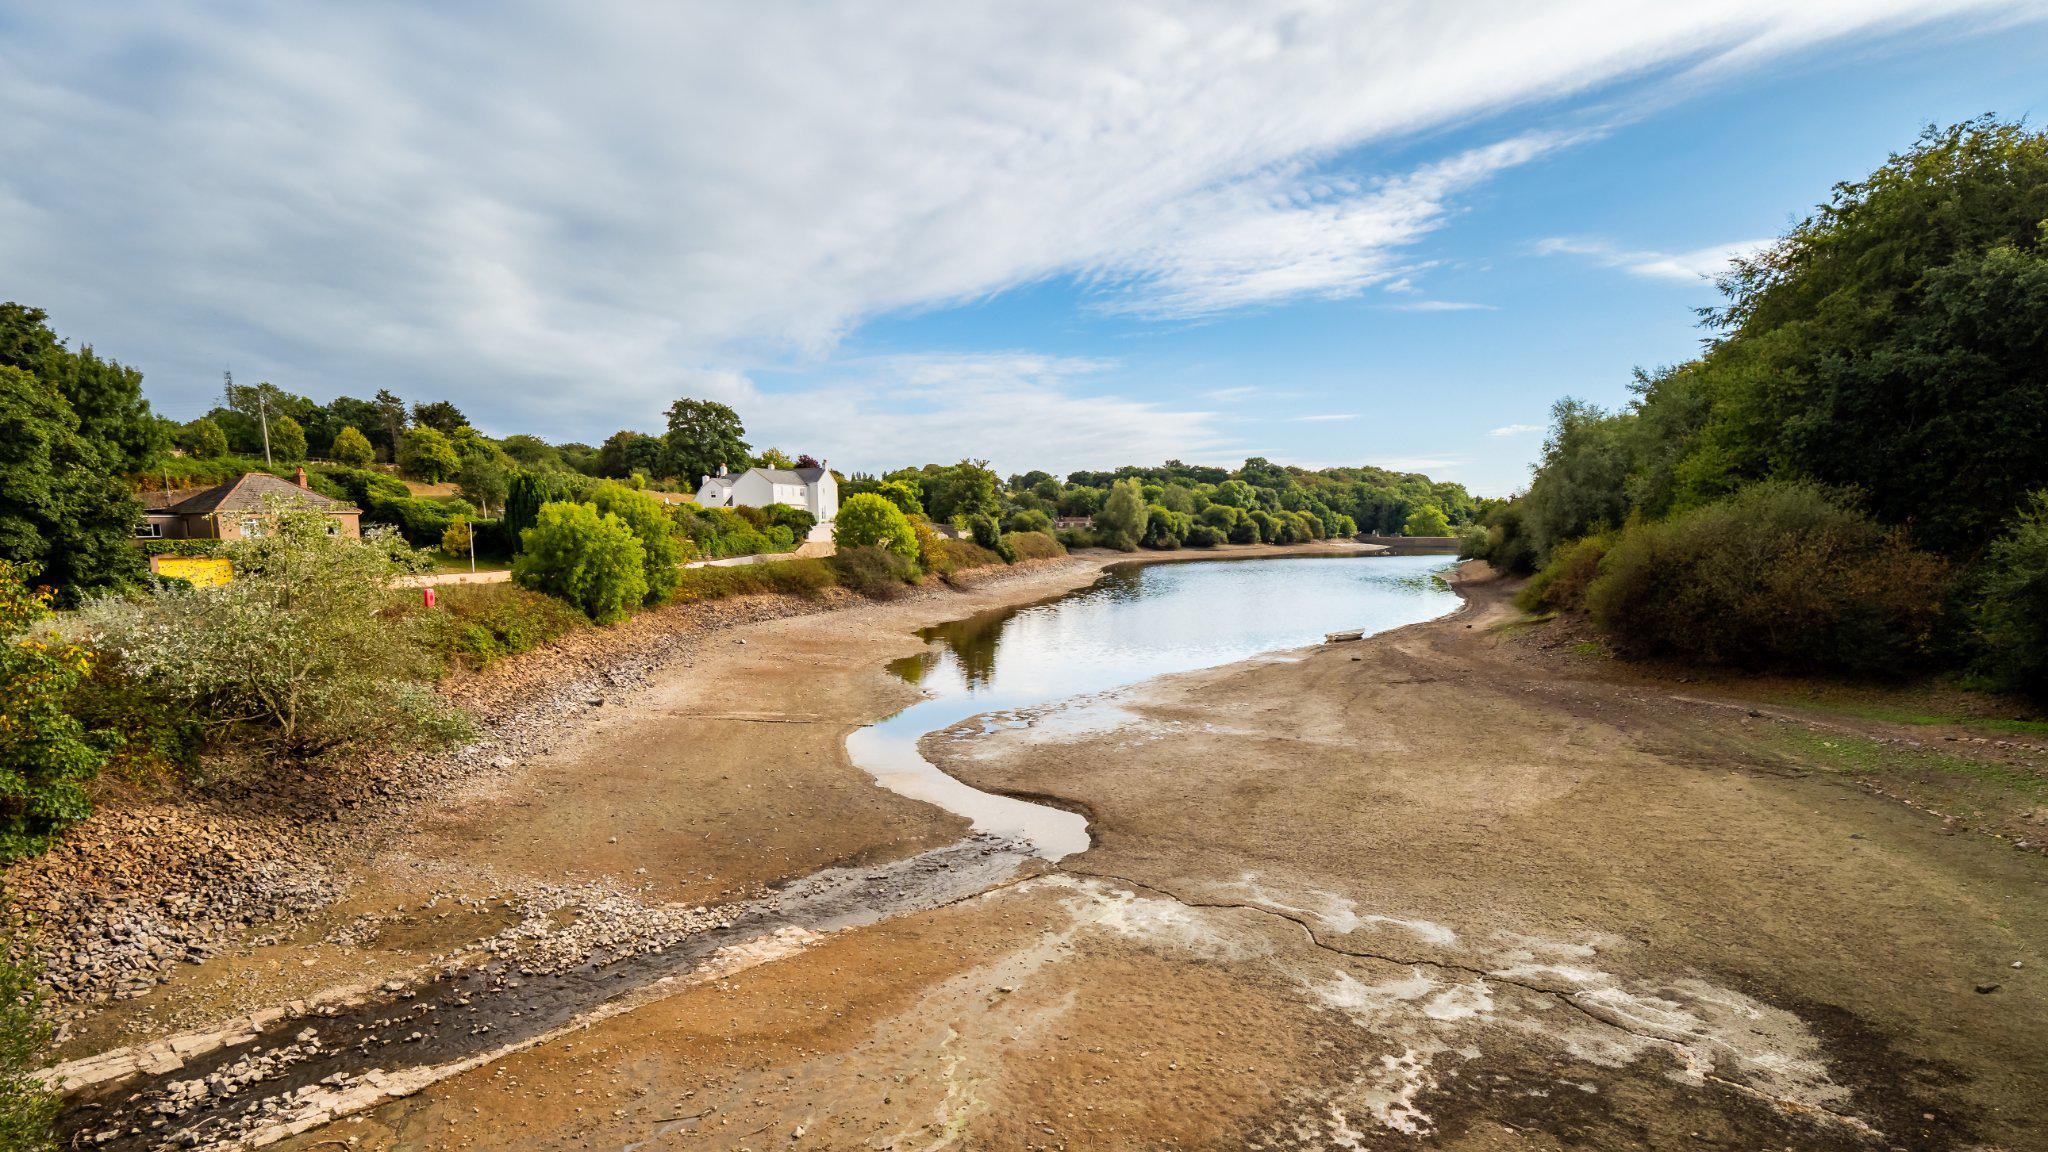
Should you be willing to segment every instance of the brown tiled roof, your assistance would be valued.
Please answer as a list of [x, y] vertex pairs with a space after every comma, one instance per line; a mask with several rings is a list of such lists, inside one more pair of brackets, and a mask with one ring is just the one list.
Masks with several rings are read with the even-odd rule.
[[171, 490], [147, 491], [139, 493], [137, 497], [147, 512], [169, 512], [172, 507], [195, 495], [202, 490], [191, 488]]
[[260, 511], [266, 497], [282, 497], [328, 513], [357, 512], [355, 507], [270, 474], [251, 472], [227, 483], [197, 492], [165, 510], [182, 515], [214, 513]]

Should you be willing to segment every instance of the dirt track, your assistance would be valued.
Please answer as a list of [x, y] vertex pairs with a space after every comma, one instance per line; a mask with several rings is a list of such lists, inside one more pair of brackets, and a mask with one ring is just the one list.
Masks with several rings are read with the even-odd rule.
[[[1584, 676], [1490, 626], [1507, 615], [1497, 588], [1480, 583], [1465, 614], [1370, 641], [1150, 682], [1119, 701], [1134, 719], [1118, 731], [1053, 742], [1031, 728], [928, 740], [928, 756], [981, 787], [1058, 796], [1090, 813], [1096, 846], [1058, 871], [947, 907], [796, 942], [784, 957], [698, 984], [298, 1138], [291, 1148], [348, 1140], [356, 1147], [1184, 1147], [2048, 1147], [2039, 1101], [2048, 1098], [2048, 911], [2043, 860], [1760, 752], [1774, 722], [1607, 676]], [[895, 858], [956, 838], [957, 822], [874, 789], [837, 747], [847, 727], [910, 697], [878, 671], [935, 608], [927, 602], [751, 625], [492, 794], [475, 796], [381, 858], [350, 912], [390, 912], [454, 890], [485, 899], [523, 883], [617, 887], [650, 904], [718, 903], [830, 863]], [[290, 942], [227, 962], [162, 994], [247, 1007], [345, 948]], [[1084, 583], [1078, 564], [945, 605], [955, 615]], [[510, 914], [487, 905], [462, 917], [412, 916], [424, 948], [496, 930]]]

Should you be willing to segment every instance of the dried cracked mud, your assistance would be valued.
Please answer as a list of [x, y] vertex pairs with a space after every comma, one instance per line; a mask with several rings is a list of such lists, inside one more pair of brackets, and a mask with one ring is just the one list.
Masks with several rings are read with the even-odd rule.
[[1262, 1148], [2048, 1148], [2047, 861], [1834, 779], [1756, 756], [1747, 729], [1778, 722], [1560, 665], [1493, 626], [1511, 615], [1498, 584], [1468, 578], [1462, 614], [1386, 635], [1157, 680], [1017, 725], [966, 724], [926, 739], [927, 758], [979, 788], [1057, 801], [1089, 816], [1092, 848], [1050, 867], [872, 784], [844, 757], [843, 736], [911, 698], [881, 667], [918, 647], [911, 627], [1086, 584], [1097, 563], [1078, 561], [965, 595], [737, 627], [548, 755], [457, 801], [361, 866], [346, 907], [302, 936], [212, 961], [151, 997], [107, 1009], [104, 1034], [195, 1017], [234, 1022], [74, 1063], [70, 1125], [80, 1146], [354, 1148]]

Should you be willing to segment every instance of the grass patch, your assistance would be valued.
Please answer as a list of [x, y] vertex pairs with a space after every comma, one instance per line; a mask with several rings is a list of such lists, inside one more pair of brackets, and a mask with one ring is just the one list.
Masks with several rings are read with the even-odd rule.
[[587, 619], [565, 601], [509, 583], [447, 586], [437, 589], [437, 608], [411, 610], [429, 612], [431, 642], [446, 664], [477, 671], [500, 658], [524, 652], [589, 624]]
[[2018, 765], [1885, 743], [1860, 736], [1795, 730], [1783, 734], [1788, 753], [1814, 766], [1848, 775], [1909, 782], [1947, 779], [1951, 781], [1976, 784], [2032, 800], [2048, 798], [2048, 777]]

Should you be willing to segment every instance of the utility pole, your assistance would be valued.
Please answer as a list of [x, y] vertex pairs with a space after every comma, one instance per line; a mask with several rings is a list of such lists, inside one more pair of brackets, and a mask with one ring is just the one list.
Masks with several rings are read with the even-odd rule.
[[267, 423], [267, 395], [259, 389], [259, 410], [265, 458], [266, 468], [272, 467], [271, 449]]

